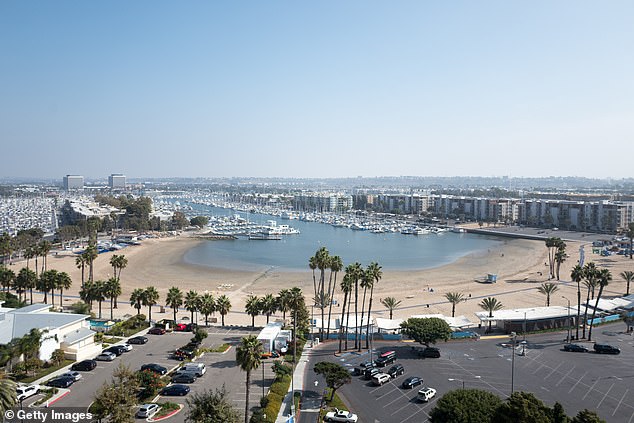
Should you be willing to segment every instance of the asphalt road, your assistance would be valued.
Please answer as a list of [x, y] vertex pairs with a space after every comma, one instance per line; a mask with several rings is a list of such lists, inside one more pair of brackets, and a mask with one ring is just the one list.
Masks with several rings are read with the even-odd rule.
[[[621, 332], [624, 328], [623, 323], [595, 328], [596, 341], [621, 347], [622, 354], [616, 356], [587, 353], [571, 353], [562, 351], [565, 334], [557, 333], [528, 336], [525, 356], [519, 355], [520, 349], [516, 351], [514, 369], [512, 373], [512, 345], [506, 340], [488, 340], [441, 343], [442, 358], [436, 359], [420, 359], [412, 351], [412, 343], [376, 343], [375, 349], [382, 352], [396, 349], [399, 363], [405, 367], [405, 374], [379, 388], [358, 377], [353, 377], [352, 383], [343, 387], [339, 391], [349, 405], [352, 412], [359, 414], [359, 421], [372, 422], [423, 422], [428, 420], [430, 411], [439, 397], [448, 391], [462, 387], [484, 389], [506, 398], [511, 394], [511, 373], [514, 379], [513, 390], [531, 392], [551, 406], [558, 400], [570, 416], [585, 408], [596, 411], [606, 422], [634, 422], [634, 390], [632, 386], [634, 359], [634, 338]], [[349, 368], [370, 358], [368, 352], [343, 354], [340, 358], [333, 356], [335, 344], [325, 344], [320, 347], [311, 358], [306, 377], [309, 385], [316, 380], [321, 387], [325, 381], [311, 370], [318, 361], [330, 361], [337, 362]], [[425, 380], [423, 385], [435, 388], [439, 394], [428, 403], [421, 403], [416, 399], [418, 388], [406, 390], [399, 386], [407, 376], [421, 376]]]

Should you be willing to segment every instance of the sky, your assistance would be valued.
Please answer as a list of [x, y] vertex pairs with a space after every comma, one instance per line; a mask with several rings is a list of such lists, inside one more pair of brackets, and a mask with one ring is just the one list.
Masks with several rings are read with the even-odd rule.
[[630, 1], [391, 1], [131, 1], [1, 1], [0, 11], [0, 177], [60, 178], [67, 173], [101, 178], [116, 172], [132, 177], [232, 177], [485, 176], [537, 177], [541, 176], [632, 177], [634, 141], [634, 3]]

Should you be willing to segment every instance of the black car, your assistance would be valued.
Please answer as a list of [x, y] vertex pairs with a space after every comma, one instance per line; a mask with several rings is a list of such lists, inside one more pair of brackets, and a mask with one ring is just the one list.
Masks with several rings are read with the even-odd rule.
[[135, 336], [137, 337], [130, 338], [128, 341], [129, 344], [144, 344], [148, 342], [148, 338], [143, 336]]
[[164, 375], [167, 373], [167, 369], [164, 367], [160, 365], [153, 363], [149, 364], [145, 364], [141, 367], [141, 371], [149, 370], [160, 375]]
[[400, 375], [404, 375], [404, 369], [403, 365], [399, 364], [396, 364], [388, 369], [387, 373], [393, 379]]
[[376, 368], [372, 367], [374, 368], [368, 368], [364, 373], [364, 378], [367, 380], [371, 380], [374, 375], [381, 372], [380, 371], [380, 370]]
[[187, 395], [190, 391], [190, 388], [185, 385], [177, 384], [175, 385], [171, 385], [166, 387], [162, 389], [160, 394], [164, 396], [183, 396]]
[[595, 353], [600, 354], [616, 354], [614, 355], [620, 354], [620, 349], [611, 345], [603, 344], [595, 344], [593, 348], [595, 352]]
[[362, 375], [366, 372], [365, 371], [374, 367], [375, 367], [374, 363], [369, 361], [361, 362], [358, 366], [353, 369], [353, 375]]
[[396, 352], [394, 351], [390, 351], [380, 355], [375, 361], [376, 366], [381, 367], [383, 367], [394, 362], [396, 359]]
[[196, 380], [195, 374], [187, 372], [183, 372], [176, 375], [172, 377], [172, 383], [194, 383]]
[[185, 331], [194, 332], [198, 327], [196, 323], [188, 323], [185, 328]]
[[581, 345], [575, 344], [566, 344], [563, 349], [564, 351], [573, 352], [588, 352], [587, 348]]
[[438, 348], [434, 347], [427, 347], [422, 350], [419, 350], [419, 353], [418, 353], [420, 357], [429, 358], [439, 358], [440, 356], [440, 351]]
[[75, 381], [74, 378], [70, 377], [58, 377], [48, 382], [47, 385], [52, 387], [63, 388], [67, 388], [72, 385]]
[[402, 386], [402, 387], [407, 389], [411, 389], [423, 383], [423, 379], [420, 377], [409, 377], [403, 381]]
[[117, 357], [121, 355], [126, 351], [125, 347], [118, 345], [114, 345], [102, 351], [105, 352], [110, 352], [116, 355]]
[[97, 362], [94, 360], [83, 360], [83, 361], [75, 363], [71, 366], [71, 370], [76, 371], [90, 371], [97, 367]]

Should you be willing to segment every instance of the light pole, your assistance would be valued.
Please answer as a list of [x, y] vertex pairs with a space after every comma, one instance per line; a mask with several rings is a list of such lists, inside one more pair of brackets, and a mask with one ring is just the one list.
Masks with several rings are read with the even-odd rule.
[[265, 392], [265, 374], [264, 363], [263, 360], [261, 363], [262, 367], [262, 395], [263, 399], [266, 395]]
[[310, 326], [311, 344], [311, 348], [314, 347], [314, 340], [313, 336], [314, 328], [313, 330], [314, 324], [314, 310], [315, 304], [311, 305], [311, 319]]
[[562, 296], [563, 299], [567, 299], [566, 300], [568, 304], [568, 320], [567, 318], [568, 324], [568, 329], [567, 342], [570, 343], [571, 343], [571, 326], [570, 307], [570, 300], [568, 299], [564, 296]]
[[527, 324], [527, 314], [528, 313], [524, 312], [524, 319], [523, 336], [523, 340], [525, 343], [526, 338]]
[[511, 332], [512, 342], [512, 362], [511, 383], [511, 396], [514, 392], [514, 366], [515, 356], [516, 336], [516, 332]]

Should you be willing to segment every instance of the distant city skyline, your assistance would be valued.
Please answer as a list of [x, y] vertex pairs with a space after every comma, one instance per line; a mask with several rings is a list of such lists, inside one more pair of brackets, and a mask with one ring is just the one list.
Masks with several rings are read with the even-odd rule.
[[140, 1], [76, 2], [61, 0], [53, 2], [0, 2], [0, 53], [5, 59], [0, 74], [0, 137], [4, 159], [0, 177], [61, 179], [68, 173], [94, 179], [121, 172], [129, 178], [194, 177], [274, 177], [307, 178], [398, 176], [470, 176], [631, 178], [631, 153], [634, 140], [634, 25], [634, 3], [626, 1], [601, 2], [576, 1], [516, 3], [500, 2], [390, 2], [367, 1], [298, 3], [283, 1], [252, 3]]

